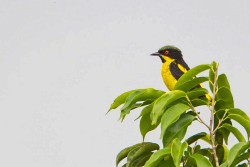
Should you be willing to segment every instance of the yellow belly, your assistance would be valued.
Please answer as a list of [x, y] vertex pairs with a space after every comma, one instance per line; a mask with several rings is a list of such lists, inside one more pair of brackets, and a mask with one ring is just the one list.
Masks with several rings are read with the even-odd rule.
[[166, 62], [163, 63], [162, 66], [161, 74], [164, 82], [167, 87], [170, 91], [173, 90], [175, 85], [177, 81], [172, 75], [170, 71], [170, 63], [174, 61], [173, 59], [169, 58], [165, 58]]

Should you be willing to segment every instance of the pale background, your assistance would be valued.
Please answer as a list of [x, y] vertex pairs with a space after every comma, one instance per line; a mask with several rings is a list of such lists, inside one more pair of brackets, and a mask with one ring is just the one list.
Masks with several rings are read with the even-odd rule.
[[[151, 53], [157, 51], [159, 47], [168, 44], [173, 44], [182, 49], [186, 61], [190, 67], [215, 60], [220, 63], [220, 72], [226, 72], [230, 82], [235, 100], [235, 105], [250, 114], [249, 107], [250, 63], [250, 0], [216, 0], [208, 1], [192, 0], [186, 1], [154, 0], [60, 0], [0, 0], [0, 7], [0, 166], [7, 167], [19, 166], [34, 167], [67, 167], [100, 166], [109, 167], [114, 166], [116, 154], [125, 147], [142, 141], [137, 123], [133, 121], [138, 115], [138, 111], [129, 116], [122, 124], [118, 122], [119, 110], [113, 111], [105, 117], [105, 113], [116, 96], [125, 91], [137, 88], [153, 87], [157, 89], [166, 90], [160, 75], [160, 59], [148, 56]], [[153, 140], [159, 143], [158, 132], [148, 134], [146, 141]], [[195, 126], [190, 132], [196, 132], [202, 128]]]

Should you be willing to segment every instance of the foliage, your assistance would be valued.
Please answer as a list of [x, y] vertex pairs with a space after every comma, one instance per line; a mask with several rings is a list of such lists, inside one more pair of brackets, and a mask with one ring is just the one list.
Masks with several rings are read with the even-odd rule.
[[[214, 62], [211, 64], [200, 65], [191, 69], [179, 79], [173, 91], [167, 92], [151, 88], [131, 90], [122, 94], [115, 99], [109, 110], [115, 109], [123, 104], [121, 108], [120, 119], [122, 120], [133, 110], [137, 108], [142, 108], [141, 112], [138, 118], [140, 118], [140, 130], [143, 140], [143, 142], [123, 149], [117, 156], [116, 163], [117, 166], [123, 159], [127, 158], [124, 167], [137, 167], [141, 166], [150, 167], [161, 167], [165, 166], [176, 167], [182, 166], [189, 167], [219, 167], [248, 166], [250, 159], [250, 119], [244, 111], [234, 107], [234, 102], [229, 83], [225, 74], [218, 74], [218, 64]], [[157, 143], [144, 142], [145, 137], [149, 132], [157, 128], [159, 125], [161, 129], [162, 148]], [[194, 121], [198, 121], [203, 126], [207, 127], [207, 132], [200, 132], [186, 138], [186, 131]], [[200, 115], [197, 110], [199, 106], [203, 106], [207, 107], [207, 111], [211, 115], [210, 119], [205, 121]], [[235, 136], [238, 141], [232, 148], [228, 149], [228, 139], [230, 134]], [[198, 85], [205, 82], [209, 82], [210, 91]], [[238, 129], [232, 124], [236, 122], [241, 125], [245, 132]], [[210, 147], [203, 147], [199, 144], [201, 140], [206, 141]], [[209, 71], [208, 76], [198, 76], [205, 71]]]

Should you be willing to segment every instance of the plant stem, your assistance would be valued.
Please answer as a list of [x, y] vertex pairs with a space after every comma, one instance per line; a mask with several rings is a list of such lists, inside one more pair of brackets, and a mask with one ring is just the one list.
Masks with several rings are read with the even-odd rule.
[[[215, 98], [217, 86], [217, 82], [218, 68], [218, 63], [215, 70], [214, 78], [213, 89], [212, 95], [213, 93], [212, 101], [210, 122], [209, 128], [210, 134], [210, 138], [212, 146], [213, 154], [216, 166], [217, 167], [219, 167], [219, 163], [216, 151], [216, 149], [214, 137], [215, 131], [213, 131], [214, 122], [214, 118], [215, 102]], [[214, 130], [217, 130], [217, 126], [216, 129]]]
[[203, 121], [198, 113], [195, 109], [190, 100], [188, 96], [186, 96], [187, 102], [188, 100], [189, 105], [194, 113], [195, 113], [198, 118], [199, 122], [201, 122], [203, 124], [209, 129], [209, 125], [208, 125]]
[[224, 120], [224, 119], [226, 116], [227, 112], [225, 112], [222, 118], [221, 120], [220, 118], [218, 125], [217, 124], [216, 128], [214, 128], [213, 132], [215, 135], [215, 133], [218, 129], [221, 124]]

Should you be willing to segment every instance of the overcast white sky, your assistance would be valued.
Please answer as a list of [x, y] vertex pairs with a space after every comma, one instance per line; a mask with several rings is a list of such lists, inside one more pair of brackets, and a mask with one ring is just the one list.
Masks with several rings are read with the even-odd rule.
[[[250, 0], [244, 0], [212, 0], [208, 1], [192, 0], [186, 1], [154, 0], [69, 0], [33, 0], [1, 0], [0, 11], [0, 142], [0, 166], [9, 167], [17, 166], [36, 167], [64, 167], [103, 166], [108, 167], [115, 166], [115, 156], [122, 148], [142, 141], [137, 123], [133, 121], [138, 115], [138, 111], [127, 118], [122, 125], [118, 122], [119, 110], [114, 111], [105, 116], [106, 111], [116, 96], [125, 91], [137, 88], [153, 87], [157, 89], [166, 90], [160, 75], [161, 60], [148, 56], [163, 45], [170, 44], [175, 45], [182, 50], [186, 61], [191, 67], [204, 63], [209, 63], [216, 59], [220, 64], [220, 72], [225, 72], [229, 79], [235, 100], [235, 106], [242, 109], [250, 114], [249, 106], [250, 40]], [[160, 143], [158, 132], [148, 134], [147, 141], [153, 140]], [[198, 130], [194, 126], [193, 132]]]

